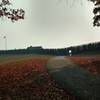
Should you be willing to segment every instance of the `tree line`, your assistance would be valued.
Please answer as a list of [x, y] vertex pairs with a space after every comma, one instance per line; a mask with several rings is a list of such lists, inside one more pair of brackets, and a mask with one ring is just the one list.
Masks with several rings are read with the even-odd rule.
[[73, 55], [80, 54], [82, 54], [87, 53], [87, 54], [91, 52], [99, 53], [98, 52], [100, 53], [100, 42], [94, 42], [96, 43], [92, 43], [76, 46], [72, 46], [67, 48], [53, 49], [45, 49], [40, 46], [41, 47], [33, 47], [31, 46], [25, 49], [21, 49], [7, 50], [2, 50], [0, 51], [0, 55], [6, 55], [4, 54], [15, 55], [24, 55], [33, 54], [37, 54], [41, 55], [39, 54], [44, 55], [69, 55], [69, 51], [71, 50]]

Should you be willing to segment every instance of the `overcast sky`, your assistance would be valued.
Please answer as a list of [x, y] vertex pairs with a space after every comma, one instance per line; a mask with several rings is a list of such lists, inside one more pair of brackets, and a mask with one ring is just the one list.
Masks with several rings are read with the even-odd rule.
[[[100, 39], [100, 28], [94, 28], [92, 25], [92, 19], [93, 15], [92, 13], [93, 7], [92, 3], [88, 2], [88, 0], [67, 0], [69, 1], [63, 0], [12, 0], [13, 2], [13, 7], [16, 8], [21, 8], [25, 9], [26, 13], [25, 16], [25, 20], [21, 20], [17, 22], [13, 23], [5, 18], [4, 19], [0, 19], [0, 49], [5, 49], [5, 45], [3, 37], [5, 34], [7, 37], [7, 43], [8, 41], [7, 48], [10, 49], [21, 48], [25, 48], [31, 45], [34, 46], [42, 46], [45, 48], [60, 48], [87, 43], [92, 42], [99, 41]], [[73, 1], [77, 1], [75, 2], [73, 4]]]

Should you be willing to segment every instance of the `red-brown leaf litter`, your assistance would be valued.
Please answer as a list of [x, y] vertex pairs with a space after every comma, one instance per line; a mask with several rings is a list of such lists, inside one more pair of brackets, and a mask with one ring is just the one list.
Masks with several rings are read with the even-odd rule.
[[5, 64], [0, 64], [0, 100], [75, 100], [75, 98], [71, 95], [68, 93], [67, 93], [56, 84], [52, 79], [48, 73], [46, 66], [45, 66], [48, 60], [48, 58], [44, 57], [33, 57], [32, 59], [19, 61], [10, 62]]
[[71, 61], [72, 60], [77, 64], [78, 64], [82, 67], [94, 74], [99, 75], [100, 75], [100, 56], [94, 56], [82, 57], [78, 56], [80, 57], [76, 56], [78, 57], [71, 57]]

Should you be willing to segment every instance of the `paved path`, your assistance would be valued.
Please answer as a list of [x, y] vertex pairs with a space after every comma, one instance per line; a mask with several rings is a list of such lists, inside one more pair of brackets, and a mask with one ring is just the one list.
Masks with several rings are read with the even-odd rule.
[[66, 90], [70, 92], [71, 93], [76, 96], [77, 100], [100, 100], [100, 77], [98, 76], [92, 75], [91, 73], [75, 64], [67, 58], [66, 58], [63, 56], [58, 56], [60, 57], [55, 57], [49, 60], [47, 64], [47, 67], [49, 72], [56, 82], [62, 87]]

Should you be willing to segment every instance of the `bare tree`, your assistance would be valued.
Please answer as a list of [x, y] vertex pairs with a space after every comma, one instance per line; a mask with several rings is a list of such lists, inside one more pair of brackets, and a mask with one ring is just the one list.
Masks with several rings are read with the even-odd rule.
[[13, 9], [8, 7], [12, 4], [11, 3], [10, 0], [1, 0], [0, 7], [0, 17], [6, 17], [12, 21], [13, 22], [18, 21], [20, 19], [24, 19], [25, 11], [22, 9]]

